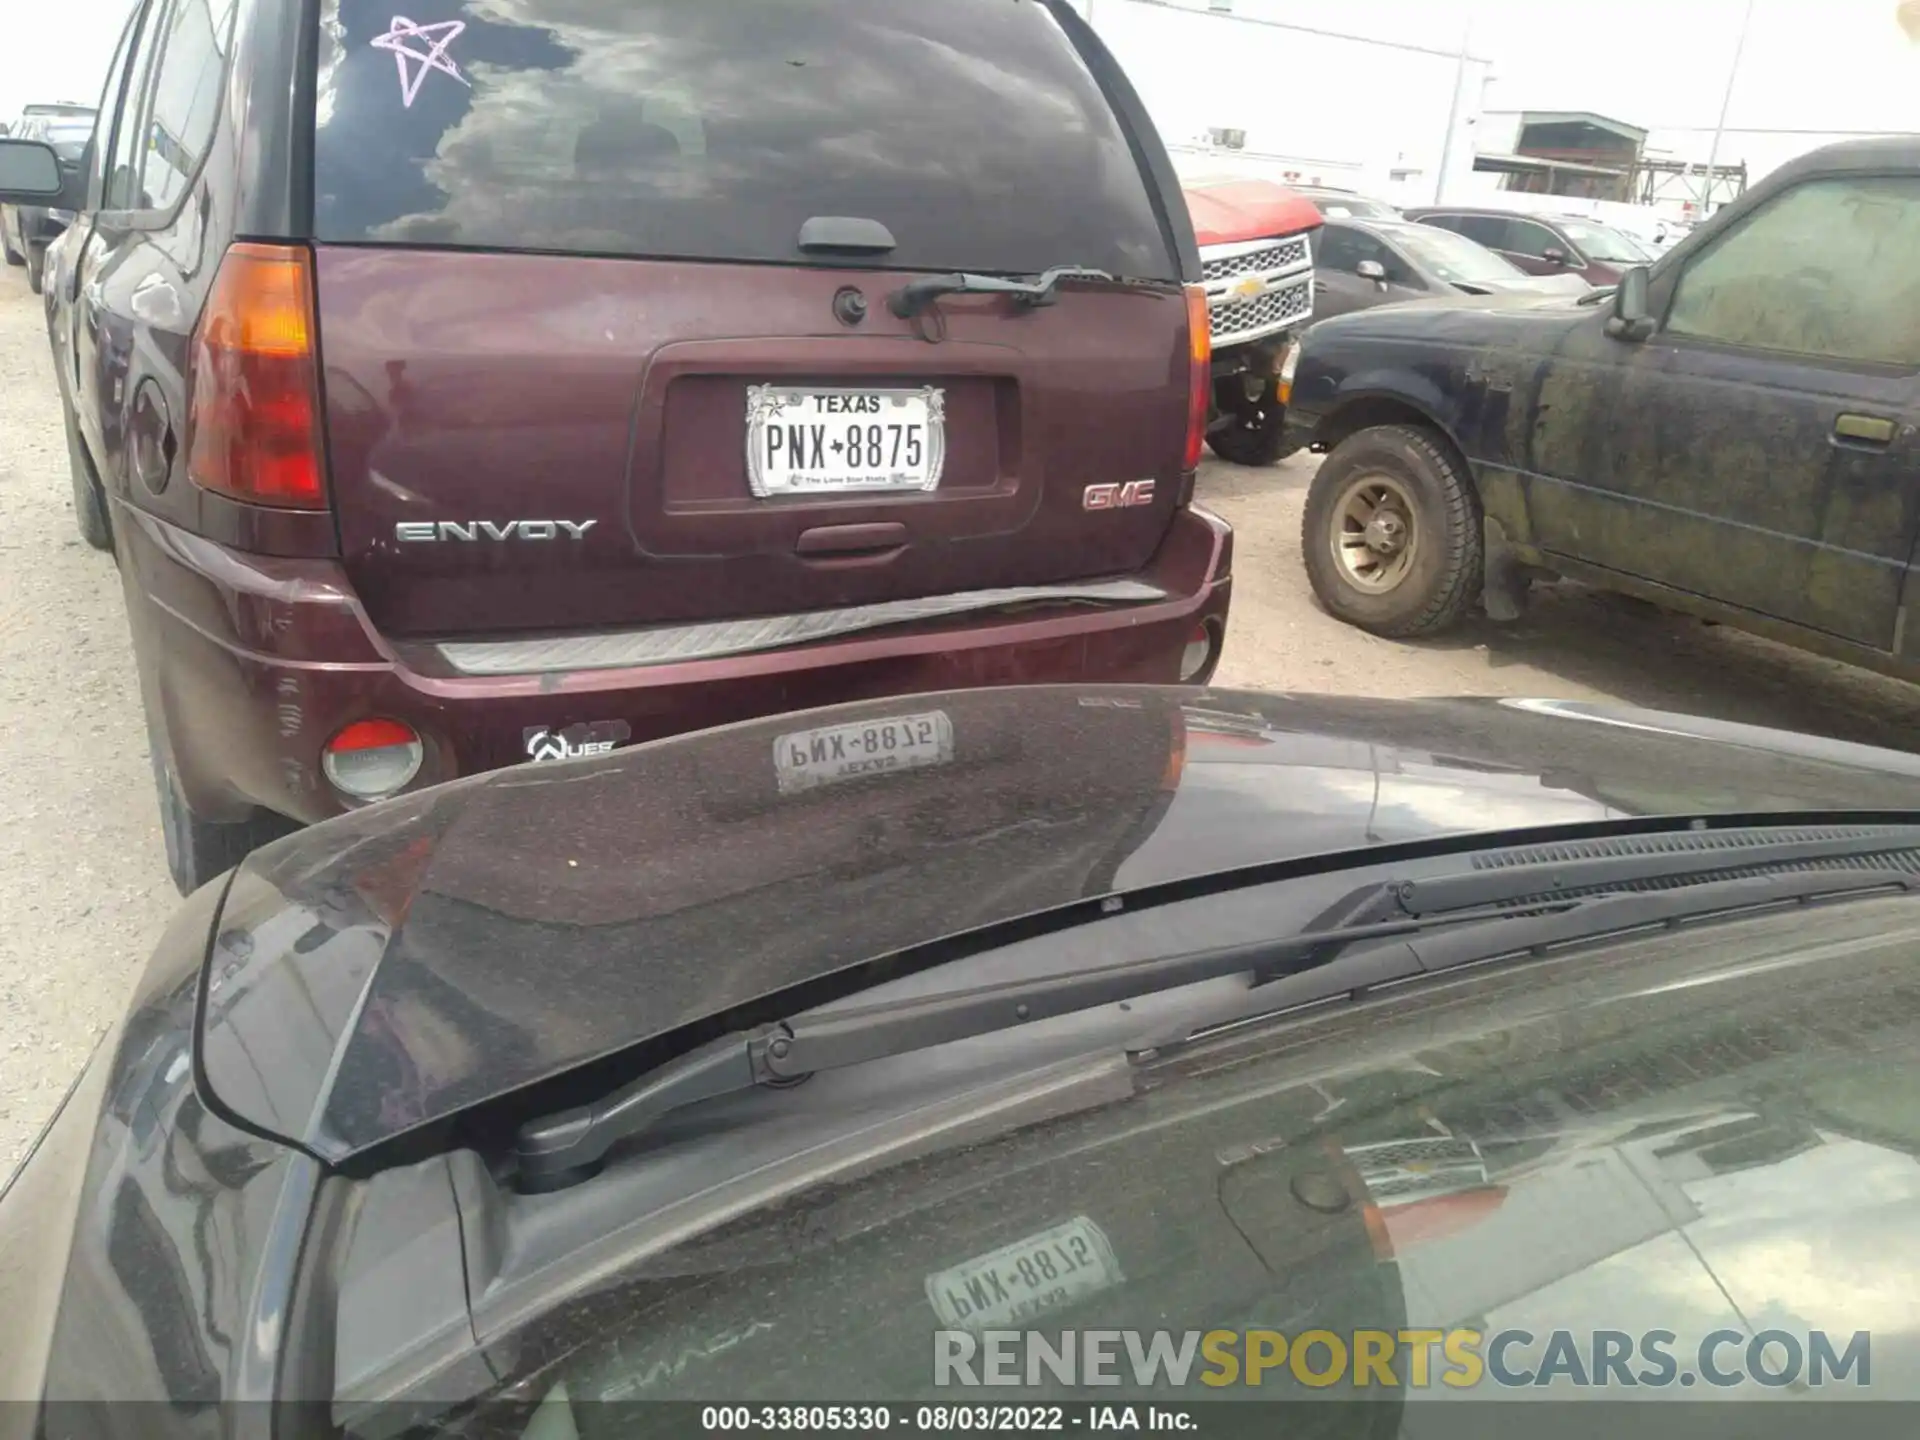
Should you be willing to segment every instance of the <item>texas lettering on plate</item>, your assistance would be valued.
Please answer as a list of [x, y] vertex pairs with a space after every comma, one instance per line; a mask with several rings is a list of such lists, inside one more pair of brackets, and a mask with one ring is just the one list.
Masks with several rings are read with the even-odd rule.
[[927, 1277], [926, 1293], [941, 1323], [951, 1328], [975, 1329], [1005, 1326], [1116, 1285], [1124, 1279], [1106, 1236], [1092, 1219], [1082, 1216]]
[[939, 388], [898, 389], [803, 388], [762, 385], [748, 389], [747, 463], [750, 487], [757, 498], [892, 491], [925, 492], [937, 488], [944, 461], [944, 397]]
[[954, 756], [954, 731], [948, 714], [936, 711], [792, 732], [779, 737], [774, 746], [776, 779], [781, 793], [794, 793], [845, 780], [948, 763]]

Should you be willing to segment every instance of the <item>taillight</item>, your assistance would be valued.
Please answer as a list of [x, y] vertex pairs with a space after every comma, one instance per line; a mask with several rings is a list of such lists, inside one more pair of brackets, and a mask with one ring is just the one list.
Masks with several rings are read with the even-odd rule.
[[1188, 321], [1190, 358], [1188, 424], [1183, 468], [1191, 471], [1200, 464], [1211, 407], [1211, 350], [1210, 319], [1206, 294], [1202, 286], [1190, 285], [1185, 288]]
[[1172, 733], [1170, 737], [1168, 758], [1159, 789], [1169, 795], [1177, 791], [1185, 769], [1187, 750], [1187, 729], [1183, 712], [1176, 708], [1171, 711]]
[[319, 441], [311, 267], [308, 253], [299, 247], [238, 243], [226, 251], [195, 333], [192, 353], [189, 475], [201, 487], [253, 503], [286, 508], [324, 509], [326, 505]]

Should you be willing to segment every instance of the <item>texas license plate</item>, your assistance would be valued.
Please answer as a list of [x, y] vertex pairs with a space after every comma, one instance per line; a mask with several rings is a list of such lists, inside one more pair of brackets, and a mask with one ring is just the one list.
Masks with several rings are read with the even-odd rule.
[[779, 792], [794, 793], [849, 779], [941, 764], [951, 761], [954, 751], [953, 728], [948, 714], [936, 711], [804, 730], [782, 735], [775, 743], [774, 761]]
[[938, 1317], [948, 1328], [1002, 1328], [1120, 1283], [1124, 1278], [1103, 1232], [1084, 1215], [926, 1278], [926, 1293]]
[[937, 488], [944, 462], [944, 392], [934, 387], [912, 389], [805, 388], [764, 385], [749, 387], [747, 403], [747, 465], [750, 488], [756, 497], [825, 496], [880, 492], [928, 492]]

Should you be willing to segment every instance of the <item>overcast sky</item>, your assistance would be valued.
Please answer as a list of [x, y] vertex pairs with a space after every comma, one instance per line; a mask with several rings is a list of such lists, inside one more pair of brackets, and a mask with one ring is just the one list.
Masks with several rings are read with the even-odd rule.
[[[1645, 128], [1696, 126], [1710, 131], [1718, 114], [1745, 0], [1618, 0], [1581, 4], [1557, 0], [1235, 0], [1239, 10], [1317, 27], [1454, 49], [1471, 20], [1474, 52], [1493, 60], [1499, 78], [1487, 97], [1494, 107], [1594, 110]], [[1920, 50], [1910, 46], [1895, 20], [1896, 0], [1754, 0], [1754, 17], [1728, 124], [1736, 129], [1920, 130]], [[13, 116], [24, 102], [52, 99], [96, 101], [104, 65], [127, 7], [123, 0], [0, 0], [0, 114]], [[1354, 102], [1392, 104], [1392, 96], [1370, 97], [1356, 75]], [[1094, 0], [1097, 8], [1131, 0]]]

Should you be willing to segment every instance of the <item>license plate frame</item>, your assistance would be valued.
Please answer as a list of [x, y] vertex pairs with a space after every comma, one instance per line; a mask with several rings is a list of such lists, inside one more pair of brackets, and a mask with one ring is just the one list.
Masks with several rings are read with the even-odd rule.
[[[748, 486], [756, 499], [775, 501], [816, 498], [833, 500], [870, 495], [904, 495], [932, 493], [940, 486], [946, 455], [944, 389], [936, 384], [915, 387], [788, 384], [764, 384], [747, 387], [745, 456]], [[783, 474], [770, 470], [764, 437], [769, 426], [777, 422], [810, 427], [827, 423], [811, 407], [816, 400], [850, 398], [878, 400], [878, 412], [836, 412], [831, 418], [844, 422], [834, 438], [844, 437], [846, 423], [889, 425], [888, 412], [906, 412], [898, 424], [923, 424], [924, 465], [921, 474], [887, 461], [858, 475], [811, 484], [794, 484], [791, 467]], [[897, 443], [892, 459], [899, 459]]]
[[948, 712], [937, 710], [894, 716], [884, 716], [784, 733], [775, 740], [773, 754], [776, 785], [781, 795], [795, 795], [858, 779], [899, 774], [951, 763], [954, 757], [954, 728]]

